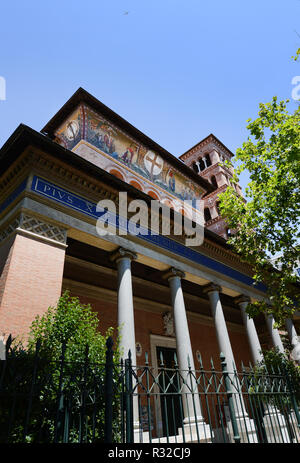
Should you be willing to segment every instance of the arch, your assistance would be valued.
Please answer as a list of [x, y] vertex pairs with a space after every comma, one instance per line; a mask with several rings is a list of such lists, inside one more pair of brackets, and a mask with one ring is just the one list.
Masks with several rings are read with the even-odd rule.
[[220, 208], [220, 201], [217, 201], [215, 204], [215, 205], [218, 215], [221, 215]]
[[157, 200], [159, 201], [160, 199], [157, 193], [152, 190], [149, 190], [147, 193], [148, 195], [152, 197], [152, 198]]
[[162, 205], [163, 204], [171, 209], [175, 210], [174, 209], [174, 205], [171, 200], [167, 199], [163, 199], [162, 201]]
[[121, 172], [116, 169], [112, 169], [108, 172], [111, 174], [115, 176], [123, 181], [125, 181], [124, 178], [124, 177]]
[[203, 159], [201, 157], [199, 160], [199, 166], [200, 172], [204, 170], [206, 167]]
[[232, 234], [230, 229], [228, 228], [226, 228], [226, 234], [227, 238], [230, 238]]
[[206, 163], [207, 167], [211, 166], [212, 164], [211, 157], [210, 159], [210, 155], [209, 153], [205, 155]]
[[197, 173], [201, 172], [200, 171], [200, 167], [199, 162], [194, 162], [192, 165], [193, 170]]
[[136, 181], [134, 180], [132, 180], [128, 183], [137, 189], [141, 191], [143, 191], [143, 189], [141, 185]]
[[209, 208], [204, 208], [204, 216], [205, 222], [209, 222], [207, 221], [211, 220], [211, 214]]
[[181, 208], [178, 212], [182, 214], [184, 216], [185, 216], [190, 219], [190, 214], [183, 208]]

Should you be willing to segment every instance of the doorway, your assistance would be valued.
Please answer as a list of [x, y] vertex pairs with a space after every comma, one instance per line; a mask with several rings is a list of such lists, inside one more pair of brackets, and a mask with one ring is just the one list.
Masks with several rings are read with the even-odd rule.
[[[179, 379], [176, 373], [175, 366], [175, 359], [174, 354], [176, 354], [176, 349], [171, 347], [156, 346], [157, 365], [159, 377], [159, 384], [161, 388], [160, 397], [160, 406], [162, 425], [162, 436], [173, 436], [178, 434], [178, 428], [182, 426], [182, 408]], [[162, 366], [161, 359], [163, 357], [163, 364]]]

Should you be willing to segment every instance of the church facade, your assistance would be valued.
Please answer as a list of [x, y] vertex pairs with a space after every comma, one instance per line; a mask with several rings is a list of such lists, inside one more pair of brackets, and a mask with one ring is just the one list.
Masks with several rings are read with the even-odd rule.
[[[209, 368], [211, 357], [218, 365], [220, 352], [224, 353], [228, 362], [255, 362], [261, 359], [261, 349], [275, 345], [284, 350], [279, 331], [274, 329], [272, 317], [250, 320], [246, 313], [247, 302], [266, 298], [264, 285], [253, 285], [252, 271], [231, 249], [226, 240], [230, 233], [218, 210], [218, 195], [229, 184], [233, 172], [222, 166], [222, 160], [231, 158], [232, 153], [212, 134], [178, 158], [172, 155], [84, 90], [80, 88], [39, 133], [23, 124], [18, 127], [0, 150], [0, 182], [0, 328], [4, 335], [25, 335], [34, 317], [56, 303], [63, 291], [69, 290], [72, 296], [78, 296], [82, 303], [89, 303], [98, 314], [102, 333], [111, 326], [120, 328], [122, 348], [125, 356], [131, 349], [133, 364], [143, 364], [146, 351], [151, 365], [158, 366], [160, 352], [177, 352], [179, 368], [186, 369], [188, 356], [196, 369], [201, 355], [204, 366]], [[154, 199], [172, 211], [170, 234], [125, 234], [130, 216], [126, 218], [117, 215], [117, 229], [124, 232], [99, 235], [96, 225], [100, 215], [97, 203], [108, 200], [119, 206], [121, 192], [126, 193], [127, 201], [142, 200], [148, 204]], [[204, 214], [204, 238], [201, 246], [186, 246], [184, 234], [174, 234], [175, 217], [190, 214], [183, 208], [187, 200], [192, 213]], [[287, 331], [291, 341], [296, 335], [296, 320], [287, 322]], [[196, 209], [200, 200], [204, 210]]]

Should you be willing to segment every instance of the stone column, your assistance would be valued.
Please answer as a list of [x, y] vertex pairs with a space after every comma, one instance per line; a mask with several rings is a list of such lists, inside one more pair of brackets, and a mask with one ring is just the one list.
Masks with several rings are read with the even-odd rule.
[[191, 394], [190, 389], [185, 386], [182, 389], [183, 394], [184, 424], [187, 433], [191, 429], [192, 435], [197, 441], [197, 427], [201, 440], [210, 437], [210, 432], [209, 427], [204, 421], [202, 415], [198, 391], [198, 387], [193, 376], [188, 375], [190, 365], [191, 371], [195, 371], [194, 361], [186, 312], [183, 294], [180, 280], [186, 276], [183, 272], [172, 267], [163, 277], [168, 280], [171, 292], [172, 305], [176, 339], [176, 345], [179, 369], [189, 386], [196, 394]]
[[[137, 258], [137, 255], [131, 251], [121, 247], [111, 255], [111, 261], [115, 262], [117, 266], [118, 276], [118, 323], [120, 339], [120, 345], [121, 357], [126, 360], [130, 349], [133, 369], [137, 365], [136, 358], [135, 326], [134, 319], [133, 295], [132, 286], [131, 261]], [[133, 395], [133, 410], [134, 432], [134, 442], [140, 442], [140, 435], [141, 431], [140, 427], [139, 418], [138, 397]]]
[[134, 318], [133, 295], [132, 286], [131, 265], [131, 261], [137, 258], [136, 254], [133, 252], [123, 248], [120, 248], [111, 255], [111, 260], [116, 263], [118, 274], [118, 323], [120, 338], [120, 346], [121, 354], [124, 359], [128, 358], [129, 349], [131, 352], [132, 365], [136, 365], [135, 329]]
[[228, 370], [232, 372], [233, 371], [234, 359], [233, 353], [224, 316], [219, 294], [221, 290], [220, 286], [212, 283], [204, 287], [204, 293], [208, 294], [210, 302], [211, 308], [212, 316], [214, 320], [215, 326], [219, 349], [225, 356], [227, 364]]
[[[211, 282], [210, 284], [204, 287], [204, 293], [208, 294], [210, 302], [212, 315], [215, 325], [219, 349], [225, 356], [227, 366], [232, 383], [232, 390], [241, 390], [240, 382], [237, 377], [233, 374], [235, 366], [235, 362], [231, 344], [222, 307], [219, 294], [221, 290], [220, 286]], [[255, 426], [252, 420], [249, 419], [245, 406], [242, 393], [236, 394], [235, 392], [234, 398], [236, 417], [238, 424], [239, 431], [242, 441], [257, 442], [257, 437], [255, 431]]]
[[246, 331], [251, 352], [254, 363], [257, 363], [263, 360], [263, 356], [261, 347], [260, 343], [255, 326], [254, 320], [247, 315], [246, 309], [251, 298], [244, 296], [240, 296], [235, 300], [240, 309], [243, 321]]
[[284, 349], [280, 335], [278, 331], [278, 329], [274, 328], [274, 325], [275, 321], [273, 315], [269, 314], [271, 315], [265, 315], [266, 322], [268, 330], [272, 340], [273, 346], [278, 348], [279, 352], [284, 353]]
[[293, 348], [291, 352], [291, 358], [299, 364], [300, 362], [300, 345], [297, 333], [293, 323], [292, 319], [288, 318], [285, 322], [286, 327], [291, 345], [293, 346]]
[[293, 346], [296, 346], [299, 342], [297, 333], [293, 323], [292, 319], [289, 318], [285, 320], [285, 323], [289, 338], [290, 342]]

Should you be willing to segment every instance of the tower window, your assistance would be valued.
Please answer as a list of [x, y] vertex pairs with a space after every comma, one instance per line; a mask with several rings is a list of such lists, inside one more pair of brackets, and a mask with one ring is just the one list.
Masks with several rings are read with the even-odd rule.
[[209, 208], [205, 208], [204, 211], [204, 217], [206, 222], [210, 220], [211, 220], [211, 216]]
[[200, 169], [199, 162], [194, 162], [192, 166], [194, 171], [197, 173], [201, 172], [200, 171]]
[[208, 154], [205, 156], [207, 167], [211, 166], [212, 164], [210, 157], [210, 155]]
[[231, 231], [228, 227], [226, 230], [227, 237], [229, 238], [231, 235]]
[[218, 186], [215, 176], [212, 176], [210, 180], [211, 180], [212, 185], [216, 188], [218, 188]]
[[199, 159], [199, 167], [200, 171], [202, 171], [207, 167], [203, 159]]

